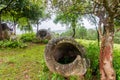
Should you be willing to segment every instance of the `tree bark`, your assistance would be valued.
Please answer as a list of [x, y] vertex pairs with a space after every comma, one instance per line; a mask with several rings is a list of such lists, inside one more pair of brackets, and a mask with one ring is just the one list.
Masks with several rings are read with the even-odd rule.
[[109, 20], [111, 21], [107, 21], [109, 22], [105, 24], [104, 23], [105, 31], [101, 39], [101, 43], [100, 56], [100, 68], [101, 80], [116, 80], [116, 77], [112, 62], [113, 60], [113, 55], [112, 57], [113, 51], [113, 45], [114, 31], [114, 25], [113, 20]]
[[17, 22], [16, 24], [17, 20], [17, 18], [16, 20], [14, 14], [13, 16], [13, 22], [14, 20], [13, 27], [13, 32], [15, 36], [16, 34], [16, 28]]
[[37, 20], [37, 32], [36, 30], [37, 34], [39, 30], [39, 22]]
[[0, 40], [2, 40], [2, 30], [1, 21], [0, 24]]
[[75, 31], [76, 33], [75, 28], [73, 28], [73, 34], [72, 36], [74, 39], [75, 35]]
[[14, 34], [15, 36], [16, 34], [16, 25], [15, 21], [13, 26]]
[[0, 40], [4, 39], [2, 37], [2, 30], [1, 19], [1, 11], [0, 13]]

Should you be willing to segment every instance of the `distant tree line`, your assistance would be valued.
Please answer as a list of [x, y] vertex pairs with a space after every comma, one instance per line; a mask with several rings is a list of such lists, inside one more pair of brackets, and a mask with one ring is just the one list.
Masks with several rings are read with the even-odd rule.
[[[75, 38], [80, 39], [93, 40], [97, 40], [98, 39], [98, 35], [96, 29], [91, 28], [89, 29], [88, 29], [83, 26], [77, 26], [76, 29]], [[74, 33], [73, 32], [71, 28], [68, 29], [64, 32], [61, 34], [59, 35], [65, 37], [70, 36]], [[116, 32], [118, 33], [115, 33], [114, 42], [120, 44], [120, 32]], [[58, 35], [58, 34], [57, 33], [57, 35]]]

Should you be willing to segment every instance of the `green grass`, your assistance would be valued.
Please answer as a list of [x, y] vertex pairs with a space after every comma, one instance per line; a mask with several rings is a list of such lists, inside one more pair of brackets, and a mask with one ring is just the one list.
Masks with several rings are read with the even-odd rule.
[[45, 45], [41, 45], [31, 44], [33, 45], [29, 45], [29, 47], [25, 49], [16, 48], [14, 49], [8, 49], [10, 48], [0, 50], [0, 80], [30, 80], [28, 79], [35, 80], [40, 80], [40, 75], [43, 69], [42, 66], [43, 61], [44, 61], [43, 57], [44, 49]]
[[[44, 53], [45, 45], [41, 44], [29, 44], [27, 48], [22, 49], [18, 48], [12, 48], [14, 49], [9, 48], [5, 49], [0, 49], [0, 80], [65, 80], [59, 75], [54, 73], [54, 74], [51, 73], [46, 66], [44, 60]], [[86, 76], [87, 80], [91, 80], [93, 70], [94, 71], [97, 67], [97, 71], [99, 70], [98, 66], [99, 48], [97, 44], [97, 41], [79, 40], [77, 38], [78, 43], [80, 43], [84, 45], [86, 50], [87, 56], [92, 62], [92, 66], [91, 64], [90, 70], [89, 68]], [[117, 75], [117, 79], [115, 80], [120, 80], [120, 45], [116, 44], [115, 43], [114, 50], [114, 55], [113, 53], [114, 59], [114, 67], [116, 71]], [[71, 76], [71, 80], [77, 80], [77, 78], [73, 76], [72, 78]], [[97, 76], [100, 74], [96, 74]], [[95, 79], [98, 80], [100, 79]]]
[[[87, 40], [81, 40], [77, 39], [78, 42], [84, 45], [85, 49], [86, 47], [87, 58], [89, 58], [91, 62], [91, 66], [89, 70], [88, 68], [87, 79], [88, 80], [94, 80], [92, 79], [90, 78], [94, 76], [98, 78], [96, 79], [99, 80], [99, 75], [100, 77], [99, 72], [99, 54], [100, 48], [99, 50], [98, 42], [97, 41]], [[113, 66], [115, 70], [116, 74], [116, 80], [120, 80], [120, 44], [114, 44], [113, 57]], [[92, 74], [94, 71], [95, 74], [94, 75]]]

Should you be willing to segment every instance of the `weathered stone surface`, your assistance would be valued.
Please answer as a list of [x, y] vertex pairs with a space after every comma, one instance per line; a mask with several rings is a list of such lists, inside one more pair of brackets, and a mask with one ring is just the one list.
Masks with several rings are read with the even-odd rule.
[[6, 23], [2, 23], [0, 27], [1, 27], [2, 31], [2, 34], [0, 36], [2, 36], [2, 39], [9, 39], [11, 34], [12, 29], [8, 27]]
[[50, 40], [46, 47], [45, 52], [45, 60], [48, 67], [51, 72], [56, 72], [66, 77], [72, 75], [84, 75], [86, 73], [87, 69], [87, 64], [88, 66], [85, 56], [85, 50], [83, 46], [78, 44], [74, 39], [70, 38], [56, 38], [58, 39], [54, 39]]
[[37, 32], [36, 36], [38, 39], [43, 40], [45, 39], [50, 40], [51, 39], [51, 35], [50, 31], [49, 31], [45, 29], [41, 29]]

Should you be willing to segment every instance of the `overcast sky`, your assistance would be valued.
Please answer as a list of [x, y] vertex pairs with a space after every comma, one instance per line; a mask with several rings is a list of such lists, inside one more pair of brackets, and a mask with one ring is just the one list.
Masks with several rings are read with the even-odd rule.
[[[66, 26], [64, 25], [59, 24], [61, 23], [55, 24], [53, 21], [53, 19], [49, 19], [51, 20], [43, 21], [39, 26], [39, 28], [42, 29], [50, 29], [52, 31], [56, 31], [54, 32], [60, 31], [58, 32], [62, 31], [65, 31], [66, 30]], [[95, 28], [95, 26], [90, 24], [90, 23], [87, 19], [83, 19], [83, 23], [84, 25], [87, 29], [91, 28]], [[18, 28], [17, 33], [17, 34], [21, 34], [21, 32]], [[36, 28], [34, 26], [34, 31], [36, 31]]]
[[[50, 28], [52, 31], [61, 30], [65, 30], [66, 28], [65, 24], [64, 26], [58, 23], [59, 24], [55, 24], [52, 19], [47, 21], [42, 22], [41, 26], [40, 24], [40, 29], [46, 29]], [[88, 29], [91, 28], [95, 28], [95, 26], [90, 24], [90, 23], [87, 19], [83, 19], [84, 26]]]

